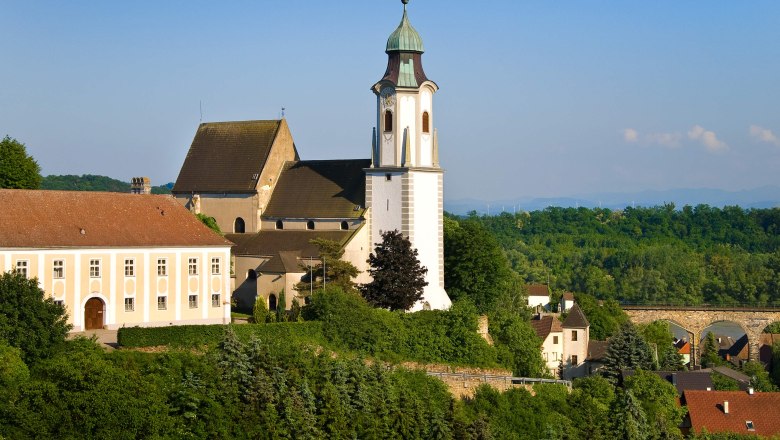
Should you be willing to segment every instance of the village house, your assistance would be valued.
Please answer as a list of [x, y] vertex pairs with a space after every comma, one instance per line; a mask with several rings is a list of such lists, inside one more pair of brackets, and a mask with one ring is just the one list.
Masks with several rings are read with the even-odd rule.
[[532, 326], [537, 335], [542, 341], [541, 352], [542, 350], [542, 357], [546, 364], [547, 368], [551, 375], [557, 377], [559, 373], [559, 369], [563, 360], [564, 351], [563, 340], [563, 329], [560, 321], [556, 315], [535, 315], [531, 321]]
[[230, 242], [212, 231], [170, 196], [112, 193], [0, 189], [0, 248], [0, 268], [36, 278], [46, 295], [65, 306], [73, 331], [130, 326], [160, 326], [178, 324], [228, 323], [230, 319]]
[[683, 423], [683, 433], [701, 433], [705, 431], [712, 434], [723, 433], [732, 433], [768, 437], [780, 435], [780, 393], [772, 392], [755, 392], [751, 388], [747, 391], [717, 391], [685, 390], [681, 402], [689, 409]]

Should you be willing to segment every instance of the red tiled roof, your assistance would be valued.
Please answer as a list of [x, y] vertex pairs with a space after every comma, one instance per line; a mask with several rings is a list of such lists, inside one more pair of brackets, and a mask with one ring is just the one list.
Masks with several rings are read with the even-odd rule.
[[[763, 393], [757, 392], [751, 395], [743, 391], [709, 391], [687, 390], [684, 393], [684, 400], [687, 407], [691, 425], [691, 430], [698, 433], [705, 429], [711, 433], [728, 432], [744, 434], [754, 434], [764, 436], [780, 435], [780, 393]], [[752, 421], [755, 431], [749, 431], [746, 425], [746, 421]], [[724, 404], [728, 402], [728, 414], [724, 413]]]
[[572, 292], [564, 292], [562, 296], [562, 299], [565, 301], [573, 301], [575, 300], [574, 295]]
[[549, 296], [550, 293], [547, 285], [541, 284], [528, 284], [526, 286], [529, 296]]
[[685, 355], [686, 354], [690, 355], [691, 351], [691, 346], [689, 342], [681, 340], [674, 346], [678, 349], [678, 353], [681, 354]]
[[93, 192], [0, 189], [0, 248], [60, 248], [103, 247], [219, 246], [233, 246], [231, 243], [208, 228], [171, 196]]
[[531, 320], [531, 324], [535, 331], [537, 335], [544, 341], [548, 335], [552, 332], [562, 332], [562, 328], [561, 323], [556, 317], [547, 315], [549, 316], [542, 316]]

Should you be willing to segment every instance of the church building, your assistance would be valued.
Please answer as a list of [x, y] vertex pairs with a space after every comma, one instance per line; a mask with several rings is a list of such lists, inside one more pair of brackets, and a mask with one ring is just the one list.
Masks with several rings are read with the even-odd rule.
[[388, 60], [385, 74], [371, 88], [376, 100], [376, 126], [373, 130], [369, 159], [301, 161], [286, 119], [274, 120], [204, 123], [199, 126], [173, 189], [176, 199], [192, 211], [214, 217], [228, 240], [234, 242], [235, 296], [240, 306], [251, 306], [256, 298], [265, 300], [270, 309], [276, 309], [281, 291], [285, 293], [288, 308], [294, 296], [302, 303], [307, 302], [307, 292], [295, 292], [292, 287], [306, 275], [306, 267], [316, 263], [319, 255], [311, 239], [324, 238], [340, 242], [345, 252], [343, 256], [361, 271], [356, 283], [370, 282], [367, 260], [385, 231], [398, 230], [410, 240], [427, 272], [423, 299], [411, 309], [447, 309], [452, 303], [444, 289], [443, 246], [443, 171], [440, 166], [433, 100], [438, 86], [426, 76], [422, 66], [423, 40], [410, 23], [406, 10], [408, 0], [404, 0], [402, 21], [388, 39], [385, 50]]

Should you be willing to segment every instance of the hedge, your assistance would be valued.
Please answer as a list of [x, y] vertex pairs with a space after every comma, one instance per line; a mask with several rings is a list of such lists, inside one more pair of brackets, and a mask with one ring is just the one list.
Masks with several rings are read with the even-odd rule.
[[[157, 346], [183, 347], [212, 346], [218, 343], [224, 335], [225, 325], [189, 325], [145, 328], [137, 327], [124, 327], [119, 329], [117, 337], [120, 347], [134, 348]], [[322, 323], [313, 321], [300, 323], [296, 322], [265, 324], [250, 324], [234, 325], [233, 327], [240, 340], [249, 341], [253, 335], [259, 339], [268, 341], [281, 340], [292, 342], [307, 342], [322, 345], [326, 345], [322, 333]]]

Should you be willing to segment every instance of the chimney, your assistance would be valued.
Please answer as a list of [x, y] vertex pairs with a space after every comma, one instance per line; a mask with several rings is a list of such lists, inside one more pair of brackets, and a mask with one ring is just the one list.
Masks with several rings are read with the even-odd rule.
[[728, 401], [724, 401], [723, 404], [723, 410], [724, 414], [729, 414], [729, 403]]
[[133, 177], [131, 180], [131, 194], [151, 194], [151, 185], [149, 177]]

